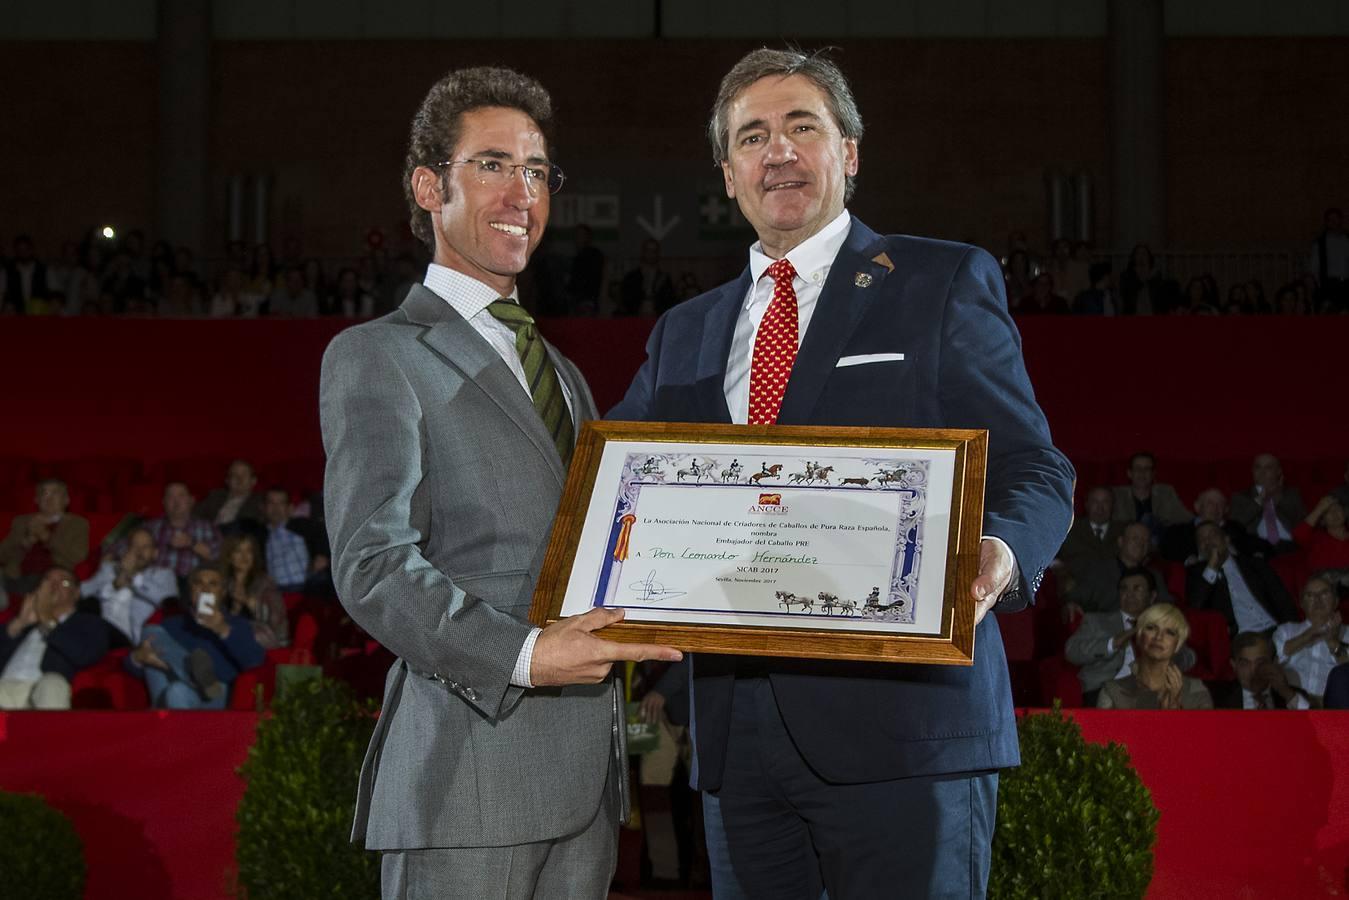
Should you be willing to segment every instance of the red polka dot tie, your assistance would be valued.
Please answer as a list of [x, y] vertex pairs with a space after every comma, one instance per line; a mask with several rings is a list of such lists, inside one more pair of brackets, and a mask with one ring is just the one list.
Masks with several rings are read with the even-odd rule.
[[798, 306], [793, 281], [797, 271], [785, 257], [774, 262], [764, 273], [774, 280], [773, 296], [755, 335], [750, 374], [748, 423], [754, 425], [776, 423], [798, 347]]

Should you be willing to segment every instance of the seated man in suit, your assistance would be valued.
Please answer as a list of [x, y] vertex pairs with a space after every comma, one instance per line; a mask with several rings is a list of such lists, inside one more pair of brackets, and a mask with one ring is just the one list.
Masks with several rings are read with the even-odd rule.
[[178, 580], [170, 569], [156, 564], [157, 550], [154, 539], [149, 530], [138, 526], [130, 532], [120, 556], [110, 556], [104, 559], [98, 571], [80, 586], [80, 596], [96, 601], [101, 615], [111, 627], [110, 636], [112, 646], [137, 646], [140, 642], [140, 633], [145, 623], [160, 607], [167, 598], [178, 596]]
[[1190, 608], [1218, 610], [1226, 617], [1230, 634], [1249, 631], [1268, 634], [1280, 623], [1291, 621], [1297, 616], [1294, 605], [1279, 577], [1261, 558], [1234, 555], [1226, 531], [1214, 523], [1206, 522], [1197, 528], [1198, 560], [1187, 567], [1186, 596]]
[[79, 594], [77, 580], [72, 572], [60, 567], [51, 567], [42, 578], [36, 590], [25, 597], [19, 613], [0, 632], [0, 709], [70, 709], [71, 684], [77, 671], [94, 664], [108, 651], [107, 629], [99, 616], [76, 611]]
[[[1106, 682], [1125, 677], [1131, 673], [1134, 660], [1133, 640], [1135, 635], [1137, 616], [1158, 600], [1157, 581], [1153, 572], [1145, 568], [1128, 568], [1121, 573], [1118, 584], [1118, 611], [1088, 613], [1066, 644], [1065, 655], [1069, 662], [1080, 667], [1079, 676], [1083, 690], [1083, 707], [1095, 707], [1100, 690]], [[1195, 663], [1195, 652], [1186, 645], [1178, 651], [1175, 662], [1182, 672], [1190, 669]]]
[[1192, 521], [1170, 525], [1162, 533], [1160, 549], [1163, 558], [1188, 565], [1197, 558], [1196, 530], [1203, 522], [1212, 522], [1219, 525], [1227, 533], [1232, 546], [1242, 555], [1266, 555], [1271, 548], [1266, 542], [1249, 534], [1241, 524], [1228, 517], [1229, 505], [1226, 497], [1218, 488], [1209, 488], [1198, 495], [1195, 502], [1195, 516]]
[[144, 679], [152, 704], [158, 708], [181, 709], [224, 709], [229, 688], [240, 672], [261, 665], [265, 658], [265, 651], [255, 638], [252, 623], [244, 617], [228, 613], [224, 607], [224, 580], [220, 568], [213, 563], [205, 563], [195, 569], [190, 576], [190, 601], [183, 615], [168, 617], [162, 624], [145, 626], [140, 643], [126, 660], [128, 670]]
[[3, 571], [3, 584], [9, 592], [25, 592], [34, 590], [52, 566], [74, 570], [89, 554], [89, 523], [85, 518], [67, 513], [70, 497], [65, 483], [57, 479], [45, 479], [36, 486], [37, 513], [15, 516], [10, 532], [0, 546], [0, 567]]
[[1280, 461], [1273, 454], [1263, 453], [1255, 457], [1252, 467], [1253, 482], [1252, 487], [1233, 495], [1231, 516], [1250, 533], [1268, 542], [1276, 553], [1286, 553], [1296, 549], [1292, 535], [1293, 529], [1306, 518], [1307, 511], [1297, 488], [1286, 486]]
[[1191, 520], [1191, 513], [1184, 507], [1172, 485], [1155, 483], [1155, 455], [1146, 451], [1139, 451], [1130, 458], [1128, 470], [1129, 485], [1114, 487], [1113, 517], [1120, 522], [1144, 522], [1157, 537], [1165, 526]]
[[1086, 517], [1075, 520], [1057, 556], [1057, 560], [1064, 568], [1066, 577], [1081, 579], [1084, 564], [1092, 560], [1108, 560], [1117, 554], [1118, 540], [1123, 531], [1124, 523], [1112, 521], [1113, 505], [1113, 495], [1110, 488], [1099, 486], [1091, 489], [1085, 498]]
[[1273, 643], [1265, 633], [1243, 632], [1235, 636], [1232, 645], [1232, 664], [1237, 676], [1236, 681], [1214, 691], [1214, 708], [1241, 709], [1279, 709], [1302, 710], [1311, 708], [1305, 691], [1291, 685], [1283, 668], [1278, 664]]
[[1123, 572], [1137, 568], [1146, 568], [1152, 572], [1160, 602], [1175, 603], [1166, 585], [1165, 575], [1151, 561], [1151, 534], [1144, 522], [1134, 522], [1125, 527], [1116, 542], [1117, 554], [1109, 559], [1092, 559], [1084, 565], [1082, 578], [1065, 583], [1064, 600], [1064, 615], [1068, 620], [1085, 612], [1114, 612], [1119, 578]]

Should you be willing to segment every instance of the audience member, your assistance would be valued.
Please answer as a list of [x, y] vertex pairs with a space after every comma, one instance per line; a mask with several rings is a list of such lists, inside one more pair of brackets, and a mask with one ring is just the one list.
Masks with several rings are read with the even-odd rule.
[[1293, 529], [1293, 539], [1304, 551], [1306, 563], [1311, 571], [1325, 575], [1328, 580], [1338, 585], [1349, 585], [1349, 529], [1346, 525], [1346, 515], [1344, 507], [1331, 495], [1324, 496], [1303, 521]]
[[1033, 264], [1029, 254], [1022, 246], [1011, 249], [1004, 265], [1004, 276], [1006, 283], [1006, 295], [1014, 311], [1019, 312], [1020, 301], [1031, 292], [1032, 282], [1038, 270]]
[[192, 516], [194, 497], [183, 482], [169, 482], [164, 491], [164, 516], [147, 522], [145, 526], [155, 539], [158, 563], [172, 570], [180, 580], [191, 573], [202, 561], [215, 559], [220, 548], [221, 536], [215, 525], [209, 521]]
[[1216, 285], [1210, 275], [1192, 277], [1187, 284], [1181, 300], [1171, 311], [1172, 314], [1192, 315], [1220, 315]]
[[1209, 488], [1198, 495], [1195, 502], [1195, 518], [1190, 522], [1170, 525], [1163, 531], [1160, 546], [1161, 554], [1166, 559], [1188, 565], [1197, 558], [1196, 528], [1202, 523], [1211, 522], [1220, 526], [1227, 534], [1232, 547], [1241, 555], [1266, 555], [1270, 549], [1267, 543], [1248, 534], [1240, 524], [1228, 518], [1228, 502], [1225, 495], [1216, 488]]
[[1349, 511], [1349, 464], [1346, 464], [1343, 481], [1339, 484], [1331, 491], [1331, 495], [1343, 507]]
[[1047, 270], [1052, 280], [1052, 294], [1070, 301], [1091, 287], [1090, 270], [1090, 250], [1083, 241], [1073, 245], [1067, 239], [1059, 238], [1051, 245], [1051, 257]]
[[7, 302], [12, 303], [19, 314], [29, 313], [34, 301], [45, 301], [48, 295], [47, 266], [35, 256], [33, 239], [27, 234], [20, 234], [13, 239], [13, 255], [4, 268], [4, 285], [3, 296]]
[[58, 479], [44, 479], [35, 488], [37, 512], [15, 516], [8, 535], [0, 545], [0, 565], [4, 576], [3, 583], [6, 590], [17, 593], [33, 590], [51, 567], [56, 566], [72, 570], [89, 556], [89, 523], [85, 518], [67, 512], [70, 500], [66, 484]]
[[1313, 577], [1306, 583], [1301, 596], [1301, 604], [1305, 617], [1304, 621], [1284, 623], [1278, 626], [1272, 636], [1273, 648], [1279, 664], [1296, 676], [1297, 685], [1309, 695], [1315, 705], [1319, 705], [1326, 688], [1326, 680], [1335, 666], [1349, 661], [1349, 627], [1343, 624], [1334, 585], [1325, 577]]
[[249, 290], [244, 273], [238, 266], [230, 265], [221, 278], [219, 289], [212, 298], [209, 309], [209, 316], [217, 318], [227, 318], [231, 317], [254, 318], [260, 314], [265, 297]]
[[1156, 460], [1152, 453], [1140, 450], [1131, 456], [1128, 469], [1129, 485], [1114, 487], [1113, 518], [1121, 522], [1143, 522], [1156, 536], [1167, 525], [1190, 521], [1192, 517], [1191, 513], [1181, 502], [1174, 488], [1169, 484], [1155, 483]]
[[1327, 683], [1323, 702], [1324, 708], [1329, 709], [1345, 710], [1349, 709], [1349, 662], [1337, 666], [1333, 669], [1327, 679]]
[[620, 291], [620, 312], [624, 314], [650, 317], [662, 314], [676, 303], [675, 289], [669, 275], [660, 268], [661, 246], [659, 240], [648, 238], [642, 242], [638, 265], [624, 275]]
[[1054, 293], [1054, 284], [1052, 276], [1047, 272], [1041, 272], [1032, 282], [1030, 293], [1022, 298], [1016, 310], [1021, 315], [1031, 314], [1036, 315], [1044, 314], [1065, 315], [1070, 311], [1066, 298]]
[[170, 277], [168, 291], [159, 303], [158, 313], [161, 318], [194, 318], [204, 315], [204, 304], [196, 286], [189, 276], [179, 273]]
[[1305, 519], [1307, 512], [1297, 488], [1284, 485], [1284, 475], [1278, 459], [1268, 452], [1255, 456], [1252, 469], [1253, 486], [1232, 496], [1231, 516], [1249, 532], [1269, 543], [1275, 553], [1294, 551], [1292, 530]]
[[280, 317], [314, 317], [318, 315], [318, 302], [315, 293], [306, 285], [303, 270], [297, 265], [291, 265], [286, 267], [271, 295], [270, 302], [270, 315]]
[[1066, 579], [1063, 595], [1065, 600], [1064, 611], [1065, 618], [1070, 619], [1084, 612], [1098, 612], [1113, 611], [1117, 602], [1118, 582], [1122, 572], [1142, 567], [1152, 572], [1160, 600], [1169, 604], [1173, 601], [1165, 582], [1165, 574], [1155, 568], [1151, 560], [1151, 536], [1145, 524], [1136, 521], [1125, 526], [1117, 541], [1117, 554], [1109, 559], [1094, 558], [1083, 562], [1081, 579]]
[[228, 538], [223, 545], [220, 563], [227, 613], [252, 622], [255, 640], [266, 650], [289, 645], [289, 626], [286, 607], [276, 584], [266, 571], [257, 542], [251, 535], [241, 534]]
[[1268, 635], [1258, 632], [1241, 632], [1232, 641], [1232, 664], [1238, 680], [1220, 688], [1214, 702], [1218, 708], [1237, 709], [1307, 709], [1311, 706], [1305, 692], [1291, 685], [1282, 667], [1276, 662], [1274, 646]]
[[266, 493], [264, 504], [264, 515], [267, 532], [266, 543], [266, 569], [283, 591], [301, 590], [310, 571], [310, 558], [306, 543], [302, 536], [288, 529], [287, 525], [291, 518], [292, 509], [288, 491], [280, 487], [271, 487]]
[[1216, 610], [1224, 615], [1231, 634], [1246, 631], [1269, 633], [1279, 624], [1296, 618], [1293, 603], [1281, 581], [1267, 563], [1256, 557], [1237, 557], [1232, 552], [1227, 534], [1217, 524], [1206, 522], [1198, 526], [1196, 535], [1198, 560], [1187, 566], [1186, 597], [1191, 608]]
[[136, 527], [128, 535], [121, 556], [107, 556], [94, 575], [80, 585], [80, 596], [97, 600], [101, 616], [112, 628], [109, 641], [112, 646], [134, 646], [139, 644], [142, 628], [167, 599], [179, 595], [178, 579], [170, 569], [156, 564], [157, 550], [153, 535], [145, 527]]
[[93, 664], [106, 654], [108, 647], [107, 628], [98, 616], [77, 611], [78, 583], [72, 571], [52, 566], [43, 576], [35, 591], [25, 597], [19, 612], [0, 632], [0, 709], [70, 709], [71, 684], [77, 671]]
[[276, 267], [270, 245], [266, 243], [259, 243], [254, 248], [246, 286], [247, 293], [263, 298], [270, 297], [274, 290], [278, 285], [279, 280], [276, 275]]
[[604, 286], [607, 280], [605, 255], [592, 243], [592, 230], [587, 224], [576, 224], [573, 232], [576, 251], [571, 263], [567, 287], [570, 310], [574, 315], [593, 316], [599, 312]]
[[[1120, 575], [1118, 587], [1118, 611], [1088, 613], [1066, 644], [1065, 653], [1068, 662], [1080, 667], [1078, 675], [1083, 688], [1083, 706], [1096, 707], [1098, 693], [1106, 682], [1124, 678], [1131, 674], [1135, 659], [1134, 646], [1137, 619], [1145, 609], [1157, 602], [1157, 580], [1149, 569], [1135, 568], [1126, 570]], [[1189, 670], [1195, 663], [1195, 653], [1187, 646], [1182, 646], [1175, 657], [1181, 671]]]
[[361, 290], [356, 269], [349, 267], [341, 269], [337, 277], [333, 293], [320, 303], [320, 314], [350, 318], [357, 317], [368, 318], [374, 313], [375, 301], [373, 296]]
[[265, 658], [265, 649], [255, 640], [252, 624], [240, 616], [229, 614], [224, 607], [224, 580], [220, 570], [213, 562], [196, 567], [190, 578], [189, 603], [186, 614], [168, 617], [162, 624], [145, 626], [140, 643], [127, 659], [127, 669], [145, 680], [152, 705], [158, 708], [181, 709], [222, 709], [226, 705], [228, 689], [240, 672], [261, 665]]
[[1141, 611], [1136, 620], [1134, 642], [1135, 663], [1131, 675], [1104, 683], [1097, 699], [1098, 708], [1139, 709], [1212, 709], [1213, 702], [1208, 690], [1201, 681], [1183, 675], [1176, 659], [1189, 634], [1189, 625], [1181, 611], [1170, 603], [1156, 603]]
[[1175, 290], [1174, 283], [1164, 278], [1157, 269], [1154, 256], [1148, 245], [1140, 243], [1131, 251], [1130, 262], [1120, 277], [1121, 315], [1158, 315], [1168, 313], [1172, 307]]
[[1325, 210], [1322, 230], [1312, 245], [1309, 272], [1316, 277], [1318, 287], [1317, 308], [1327, 307], [1338, 312], [1349, 305], [1349, 237], [1344, 230], [1342, 211], [1336, 207]]
[[1089, 287], [1073, 297], [1072, 310], [1074, 314], [1081, 315], [1114, 316], [1118, 314], [1118, 300], [1112, 286], [1112, 270], [1109, 262], [1092, 263], [1089, 272], [1090, 283]]
[[194, 507], [192, 514], [195, 518], [211, 522], [225, 534], [234, 533], [237, 524], [247, 520], [258, 523], [263, 521], [262, 496], [254, 491], [257, 481], [255, 471], [250, 463], [242, 459], [232, 461], [227, 470], [224, 488], [214, 489], [199, 503]]
[[1091, 489], [1085, 498], [1086, 517], [1075, 519], [1058, 553], [1058, 558], [1075, 580], [1081, 579], [1085, 562], [1092, 559], [1108, 560], [1117, 554], [1119, 538], [1123, 531], [1125, 523], [1112, 521], [1113, 495], [1110, 488], [1097, 486]]

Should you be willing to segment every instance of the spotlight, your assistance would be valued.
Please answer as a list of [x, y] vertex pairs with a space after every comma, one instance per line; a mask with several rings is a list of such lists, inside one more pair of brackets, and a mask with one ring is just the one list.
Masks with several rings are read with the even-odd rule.
[[111, 226], [104, 226], [100, 233], [103, 238], [108, 240], [112, 240], [116, 238], [116, 230]]

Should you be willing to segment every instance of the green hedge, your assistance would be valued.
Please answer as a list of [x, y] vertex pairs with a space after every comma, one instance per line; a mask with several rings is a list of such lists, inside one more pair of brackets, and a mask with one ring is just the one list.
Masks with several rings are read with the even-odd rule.
[[0, 900], [80, 900], [85, 892], [86, 868], [82, 841], [67, 817], [51, 807], [38, 795], [0, 792]]
[[241, 891], [250, 900], [347, 900], [368, 900], [379, 896], [379, 855], [350, 842], [358, 773], [375, 721], [373, 704], [358, 703], [347, 684], [318, 678], [296, 683], [274, 702], [271, 713], [259, 722], [256, 740], [240, 772], [248, 784], [237, 812], [239, 830], [236, 855]]
[[1079, 726], [1057, 708], [1052, 713], [1028, 715], [1018, 724], [1022, 766], [1003, 772], [1000, 781], [989, 898], [1143, 898], [1153, 875], [1153, 852], [1158, 814], [1148, 791], [1134, 771], [1126, 749], [1118, 744], [1098, 745], [1084, 741]]

